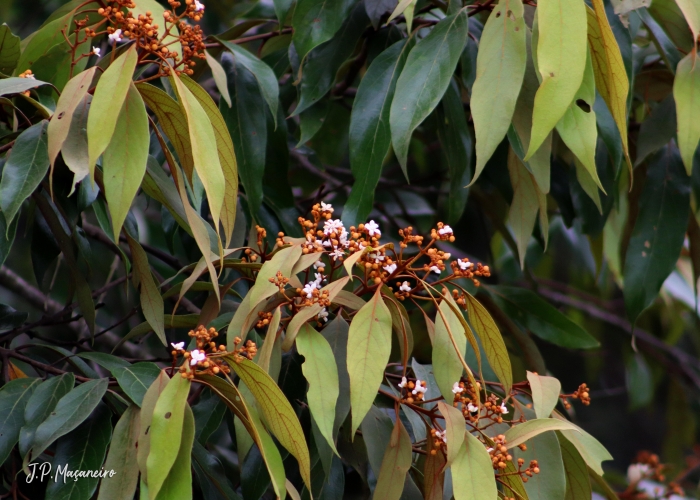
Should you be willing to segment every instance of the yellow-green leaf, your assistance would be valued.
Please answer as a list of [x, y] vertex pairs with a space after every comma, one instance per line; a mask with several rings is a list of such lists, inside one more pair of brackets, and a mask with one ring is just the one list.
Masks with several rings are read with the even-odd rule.
[[673, 94], [676, 104], [676, 108], [678, 131], [678, 145], [684, 165], [689, 176], [692, 172], [694, 155], [700, 140], [700, 121], [698, 117], [700, 113], [700, 61], [696, 51], [692, 51], [679, 62], [673, 86]]
[[526, 162], [536, 152], [565, 113], [581, 85], [586, 63], [586, 37], [587, 27], [584, 1], [576, 0], [543, 0], [538, 2], [537, 15], [539, 34], [537, 42], [537, 64], [542, 80], [535, 98], [532, 131], [527, 153], [524, 159]]
[[133, 83], [129, 82], [128, 92], [118, 117], [111, 142], [104, 152], [103, 157], [103, 170], [105, 194], [112, 221], [114, 241], [119, 241], [122, 226], [130, 209], [132, 202], [138, 191], [145, 173], [147, 164], [150, 139], [148, 118], [144, 103]]
[[579, 428], [567, 421], [553, 418], [538, 418], [514, 426], [505, 433], [508, 448], [512, 448], [526, 442], [530, 439], [544, 432], [559, 430], [563, 430], [577, 432]]
[[536, 414], [538, 418], [548, 418], [554, 409], [559, 399], [561, 388], [561, 384], [557, 378], [539, 375], [535, 373], [528, 371], [527, 376], [531, 389], [534, 408]]
[[255, 398], [264, 420], [270, 430], [278, 440], [298, 461], [301, 475], [307, 487], [311, 488], [310, 471], [310, 456], [301, 425], [290, 403], [276, 384], [264, 370], [253, 362], [246, 359], [237, 362], [230, 358], [225, 358], [232, 368], [245, 384]]
[[448, 402], [455, 396], [452, 392], [453, 384], [459, 381], [464, 370], [461, 360], [465, 356], [467, 339], [463, 333], [464, 329], [456, 314], [449, 306], [445, 298], [440, 304], [435, 320], [435, 329], [432, 341], [433, 345], [432, 356], [433, 371], [437, 385], [442, 395]]
[[[445, 467], [451, 466], [458, 457], [463, 446], [466, 432], [465, 421], [464, 417], [461, 411], [450, 404], [440, 401], [437, 406], [445, 421], [445, 426], [447, 450]], [[451, 400], [447, 397], [446, 402]]]
[[120, 111], [128, 93], [132, 77], [137, 61], [137, 53], [134, 45], [112, 63], [102, 75], [96, 87], [88, 116], [87, 131], [88, 141], [89, 171], [92, 179], [96, 161], [109, 145], [116, 127]]
[[574, 158], [575, 169], [576, 177], [584, 192], [589, 196], [596, 206], [601, 216], [603, 212], [599, 191], [599, 187], [595, 180], [591, 175], [588, 169], [580, 162], [578, 158]]
[[142, 401], [140, 416], [140, 427], [138, 440], [137, 459], [142, 481], [146, 481], [147, 475], [147, 461], [150, 451], [150, 428], [153, 416], [153, 412], [160, 395], [167, 386], [170, 380], [165, 370], [161, 370], [160, 374], [147, 390]]
[[139, 292], [142, 311], [146, 320], [163, 344], [167, 346], [166, 338], [164, 328], [164, 303], [157, 284], [152, 276], [147, 256], [141, 245], [127, 233], [127, 240], [131, 251], [134, 268], [134, 283]]
[[391, 353], [391, 339], [392, 325], [390, 312], [381, 297], [381, 291], [379, 287], [372, 298], [358, 311], [350, 325], [348, 336], [348, 350], [347, 367], [350, 380], [350, 393], [352, 417], [352, 436], [371, 407], [384, 376], [384, 371]]
[[[693, 40], [697, 41], [700, 34], [700, 4], [695, 0], [676, 0], [676, 1], [693, 33]], [[693, 50], [693, 54], [697, 51]]]
[[411, 466], [412, 458], [412, 446], [410, 437], [400, 419], [397, 419], [391, 437], [389, 444], [384, 454], [375, 489], [373, 498], [391, 500], [399, 500], [403, 491], [406, 475]]
[[497, 499], [498, 495], [493, 468], [490, 457], [483, 443], [470, 433], [467, 432], [454, 462], [451, 467], [453, 482], [453, 488], [455, 500], [468, 500]]
[[195, 423], [193, 413], [188, 403], [186, 403], [184, 409], [184, 415], [179, 448], [173, 464], [155, 500], [192, 500], [192, 475], [191, 464], [192, 450], [195, 433]]
[[513, 116], [525, 73], [527, 60], [526, 45], [527, 30], [524, 19], [524, 10], [521, 0], [501, 0], [491, 13], [482, 32], [477, 59], [476, 79], [474, 83], [470, 102], [476, 137], [476, 168], [471, 184], [475, 182], [486, 164], [507, 132]]
[[297, 350], [305, 359], [301, 369], [309, 385], [307, 396], [310, 411], [319, 430], [333, 451], [337, 454], [333, 436], [333, 426], [335, 419], [335, 412], [336, 404], [339, 394], [339, 382], [338, 371], [333, 352], [327, 340], [309, 324], [305, 323], [301, 328], [296, 340]]
[[137, 453], [138, 447], [137, 442], [140, 432], [140, 410], [138, 406], [132, 404], [124, 412], [115, 426], [106, 460], [104, 466], [105, 470], [112, 470], [119, 471], [118, 475], [113, 476], [107, 475], [102, 478], [97, 500], [121, 500], [133, 498], [137, 487], [139, 471], [137, 459]]
[[275, 309], [271, 320], [268, 326], [267, 331], [262, 347], [259, 351], [258, 355], [255, 359], [255, 362], [269, 374], [275, 378], [272, 374], [270, 369], [273, 349], [277, 339], [277, 331], [279, 327], [281, 316], [281, 307], [277, 306]]
[[629, 90], [629, 82], [620, 50], [605, 13], [604, 0], [592, 0], [593, 10], [586, 6], [588, 42], [594, 73], [596, 88], [606, 102], [620, 133], [623, 150], [630, 172], [633, 170], [629, 156], [627, 134], [627, 101]]
[[591, 498], [592, 494], [591, 486], [587, 467], [585, 462], [573, 444], [564, 438], [560, 438], [559, 443], [564, 467], [566, 483], [566, 495], [564, 500], [587, 500]]
[[223, 68], [217, 59], [211, 55], [208, 51], [205, 50], [205, 55], [207, 63], [212, 71], [212, 75], [218, 90], [225, 101], [230, 108], [232, 105], [231, 98], [229, 93], [226, 74]]

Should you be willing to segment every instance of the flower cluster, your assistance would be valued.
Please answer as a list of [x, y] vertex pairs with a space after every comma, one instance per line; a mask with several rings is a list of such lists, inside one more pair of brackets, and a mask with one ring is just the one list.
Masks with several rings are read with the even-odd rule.
[[202, 324], [194, 330], [188, 331], [188, 336], [195, 338], [196, 349], [189, 351], [185, 350], [185, 342], [171, 343], [174, 360], [180, 353], [183, 357], [187, 361], [181, 365], [179, 370], [183, 378], [193, 379], [196, 374], [207, 374], [216, 375], [221, 372], [226, 373], [230, 373], [230, 369], [226, 364], [222, 358], [222, 354], [227, 354], [225, 345], [221, 344], [217, 346], [214, 340], [219, 335], [215, 328], [206, 329]]
[[590, 405], [591, 401], [589, 389], [586, 383], [582, 383], [575, 392], [569, 394], [561, 395], [562, 403], [567, 410], [571, 408], [571, 405], [567, 398], [577, 399], [580, 400], [582, 404], [586, 406]]
[[413, 381], [409, 381], [406, 377], [402, 377], [402, 381], [398, 384], [403, 396], [405, 393], [405, 401], [411, 405], [415, 402], [419, 402], [423, 400], [427, 391], [427, 381], [416, 380], [415, 383]]
[[254, 358], [257, 353], [257, 347], [255, 342], [251, 340], [247, 340], [239, 349], [237, 346], [242, 343], [242, 339], [239, 337], [234, 337], [234, 344], [236, 347], [233, 353], [233, 358], [236, 363], [240, 363], [240, 361], [244, 358], [251, 360]]

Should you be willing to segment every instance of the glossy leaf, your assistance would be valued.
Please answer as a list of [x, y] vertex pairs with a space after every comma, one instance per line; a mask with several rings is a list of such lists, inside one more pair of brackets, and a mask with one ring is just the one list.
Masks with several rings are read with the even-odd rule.
[[443, 397], [448, 401], [454, 397], [452, 390], [454, 383], [459, 381], [464, 370], [460, 356], [465, 356], [467, 340], [464, 329], [455, 312], [450, 308], [446, 299], [440, 303], [439, 310], [435, 318], [435, 334], [433, 338], [432, 361], [435, 379]]
[[690, 191], [689, 180], [684, 169], [678, 150], [672, 142], [650, 160], [644, 189], [642, 193], [639, 213], [626, 253], [624, 273], [624, 296], [627, 315], [634, 324], [643, 310], [653, 303], [663, 283], [674, 268], [681, 251], [687, 225]]
[[133, 44], [127, 51], [118, 57], [114, 61], [101, 76], [93, 94], [93, 101], [89, 112], [87, 126], [88, 148], [88, 165], [91, 179], [94, 175], [95, 164], [100, 155], [106, 150], [112, 139], [123, 104], [126, 99], [131, 83], [132, 76], [137, 62], [137, 52]]
[[535, 97], [532, 128], [530, 141], [524, 161], [529, 160], [543, 143], [548, 135], [564, 115], [572, 102], [581, 85], [585, 69], [587, 48], [586, 43], [587, 28], [585, 14], [585, 4], [576, 0], [547, 0], [538, 4], [537, 17], [539, 32], [537, 43], [537, 65], [542, 81]]
[[112, 221], [114, 240], [119, 241], [121, 229], [141, 184], [147, 165], [150, 138], [148, 118], [144, 104], [135, 86], [131, 83], [116, 123], [110, 144], [103, 153], [103, 173], [105, 193]]
[[395, 98], [392, 102], [390, 113], [390, 123], [393, 148], [405, 174], [410, 140], [414, 130], [435, 108], [439, 103], [450, 82], [451, 76], [458, 62], [468, 34], [468, 17], [466, 9], [461, 11], [440, 21], [423, 40], [418, 43], [410, 52], [404, 68], [396, 84]]
[[47, 121], [43, 120], [22, 132], [16, 140], [8, 159], [3, 168], [0, 183], [0, 207], [4, 216], [7, 226], [10, 226], [14, 218], [20, 209], [22, 204], [34, 191], [39, 185], [45, 176], [49, 168], [49, 162], [47, 148]]
[[26, 424], [25, 414], [25, 410], [29, 400], [39, 385], [41, 379], [33, 378], [20, 378], [11, 381], [4, 385], [0, 391], [0, 461], [4, 462], [7, 458], [20, 437], [20, 429]]
[[149, 388], [159, 376], [161, 370], [154, 363], [148, 362], [140, 362], [129, 366], [112, 369], [112, 373], [121, 387], [130, 399], [138, 406], [142, 406], [143, 400]]
[[513, 427], [505, 433], [508, 448], [512, 448], [526, 442], [532, 438], [540, 434], [548, 431], [565, 430], [569, 430], [575, 432], [579, 431], [577, 427], [567, 421], [554, 418], [537, 418]]
[[4, 23], [0, 27], [0, 72], [6, 74], [11, 74], [16, 66], [20, 56], [20, 38], [12, 33], [8, 25]]
[[[700, 111], [700, 65], [698, 61], [697, 53], [693, 51], [682, 59], [677, 68], [673, 89], [673, 94], [676, 104], [676, 109], [678, 128], [678, 147], [688, 175], [692, 173], [694, 155], [700, 140], [700, 123], [695, 119]], [[700, 10], [695, 6], [697, 10], [698, 21], [700, 24]], [[680, 0], [690, 7], [693, 2]], [[700, 29], [699, 25], [694, 29]]]
[[389, 446], [387, 447], [383, 458], [374, 493], [374, 497], [390, 500], [399, 500], [403, 491], [405, 479], [412, 462], [412, 446], [410, 436], [398, 418], [392, 432]]
[[454, 496], [456, 500], [473, 500], [491, 498], [497, 498], [496, 482], [490, 457], [483, 443], [467, 431], [454, 462], [451, 467]]
[[472, 183], [476, 181], [486, 164], [508, 131], [525, 74], [527, 58], [526, 51], [526, 30], [523, 6], [521, 0], [501, 0], [491, 13], [482, 32], [477, 59], [476, 76], [472, 91], [471, 108], [476, 138], [476, 166]]
[[379, 288], [372, 298], [358, 311], [350, 325], [348, 337], [348, 351], [347, 366], [350, 382], [350, 394], [352, 413], [352, 434], [357, 429], [371, 406], [384, 376], [384, 370], [388, 362], [391, 351], [391, 315], [381, 296]]
[[150, 449], [146, 460], [148, 493], [151, 500], [157, 497], [177, 459], [181, 443], [186, 436], [183, 428], [185, 417], [185, 410], [191, 382], [177, 373], [168, 383], [158, 397], [148, 429], [148, 433], [150, 441]]
[[294, 28], [293, 41], [298, 57], [302, 61], [313, 48], [332, 38], [338, 30], [356, 0], [298, 0], [291, 23]]
[[53, 412], [38, 427], [35, 433], [31, 454], [32, 459], [37, 458], [52, 443], [58, 438], [67, 434], [81, 424], [94, 410], [107, 390], [108, 379], [97, 379], [83, 383], [68, 393], [59, 400]]
[[305, 359], [302, 369], [309, 386], [307, 397], [309, 408], [316, 424], [329, 445], [336, 453], [333, 432], [336, 405], [339, 393], [338, 371], [331, 347], [326, 339], [307, 323], [302, 326], [296, 339], [296, 344], [298, 351]]
[[551, 414], [559, 400], [559, 396], [561, 391], [561, 384], [557, 378], [541, 375], [528, 371], [526, 375], [531, 387], [534, 409], [538, 419], [548, 418]]
[[591, 497], [592, 491], [586, 464], [574, 445], [570, 443], [567, 439], [560, 439], [559, 442], [564, 466], [566, 482], [566, 493], [565, 500], [587, 500]]
[[134, 405], [130, 405], [122, 415], [115, 426], [106, 460], [104, 464], [104, 469], [118, 471], [118, 476], [105, 476], [101, 481], [100, 488], [97, 500], [129, 500], [133, 498], [137, 487], [139, 471], [137, 459], [137, 442], [140, 432], [140, 409]]

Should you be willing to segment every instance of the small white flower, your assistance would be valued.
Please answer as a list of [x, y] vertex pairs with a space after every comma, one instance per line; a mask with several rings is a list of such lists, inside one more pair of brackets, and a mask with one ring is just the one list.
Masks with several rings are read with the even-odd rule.
[[122, 29], [118, 29], [108, 36], [109, 42], [112, 43], [121, 42], [122, 40]]
[[395, 264], [391, 264], [383, 267], [384, 270], [390, 274], [391, 274], [397, 269], [397, 265]]
[[509, 413], [509, 412], [505, 404], [506, 403], [502, 403], [500, 407], [501, 413], [502, 414], [504, 415]]
[[467, 406], [467, 408], [470, 413], [474, 413], [478, 412], [479, 408], [471, 403], [470, 402]]
[[463, 392], [464, 390], [463, 388], [459, 386], [459, 382], [455, 382], [453, 385], [452, 391], [454, 394], [458, 394]]
[[203, 4], [197, 0], [195, 0], [195, 12], [200, 12], [204, 10], [204, 4]]
[[322, 261], [320, 259], [313, 264], [314, 269], [318, 269], [320, 267], [325, 267]]
[[305, 293], [307, 298], [309, 298], [309, 299], [313, 297], [313, 291], [317, 289], [317, 282], [313, 281], [306, 284], [303, 289], [303, 293]]
[[328, 321], [328, 316], [329, 314], [326, 308], [323, 308], [319, 313], [317, 316], [317, 319], [326, 322]]
[[410, 287], [408, 282], [406, 281], [404, 281], [400, 287], [400, 291], [406, 292], [410, 292], [411, 291], [411, 287]]
[[98, 57], [100, 57], [101, 53], [101, 49], [93, 46], [92, 49], [93, 54]]
[[457, 262], [461, 270], [463, 270], [463, 271], [471, 268], [472, 266], [473, 268], [473, 263], [469, 262], [465, 259], [466, 260], [458, 260]]
[[370, 259], [371, 259], [377, 262], [377, 263], [385, 260], [385, 256], [382, 255], [377, 253], [370, 253], [369, 255]]
[[416, 384], [414, 389], [412, 392], [413, 395], [417, 395], [419, 393], [424, 393], [427, 391], [427, 387], [425, 385], [421, 385], [421, 381], [417, 379]]
[[443, 256], [443, 260], [445, 261], [450, 259], [451, 257], [451, 253], [444, 253]]
[[333, 220], [334, 219], [329, 219], [324, 222], [324, 231], [323, 229], [324, 234], [329, 235], [332, 233], [339, 233], [345, 229], [343, 224], [341, 220], [337, 219]]
[[185, 342], [180, 342], [178, 343], [171, 343], [171, 346], [176, 350], [184, 350], [184, 348]]
[[206, 358], [206, 354], [202, 351], [196, 350], [191, 351], [191, 359], [190, 363], [192, 367], [193, 366], [195, 365], [199, 362], [204, 361]]
[[431, 271], [437, 274], [441, 274], [441, 271], [439, 267], [435, 265], [434, 265], [430, 267], [430, 271]]
[[321, 209], [322, 211], [326, 211], [332, 213], [333, 213], [334, 209], [331, 204], [328, 204], [324, 202], [321, 202]]
[[451, 235], [454, 233], [453, 232], [452, 228], [448, 225], [444, 225], [441, 229], [437, 230], [440, 235]]
[[316, 283], [316, 287], [320, 289], [322, 281], [325, 279], [324, 275], [320, 273], [315, 273], [315, 278], [314, 283]]
[[437, 431], [436, 429], [435, 433], [435, 437], [442, 440], [445, 444], [447, 440], [446, 435], [446, 431]]
[[328, 247], [329, 248], [333, 246], [331, 241], [329, 240], [325, 240], [327, 241], [323, 241], [322, 244], [324, 247]]
[[637, 463], [629, 465], [627, 472], [628, 481], [631, 483], [638, 483], [642, 479], [647, 476], [650, 472], [650, 467], [646, 464]]
[[335, 260], [344, 257], [344, 253], [341, 249], [337, 248], [329, 255]]
[[365, 224], [365, 228], [370, 236], [375, 236], [375, 235], [379, 237], [381, 236], [381, 232], [377, 223], [373, 220]]
[[406, 387], [408, 382], [406, 377], [402, 377], [401, 383], [398, 384], [398, 387], [403, 388], [405, 388]]
[[487, 453], [491, 453], [494, 449], [495, 448], [490, 447], [488, 448], [487, 449]]

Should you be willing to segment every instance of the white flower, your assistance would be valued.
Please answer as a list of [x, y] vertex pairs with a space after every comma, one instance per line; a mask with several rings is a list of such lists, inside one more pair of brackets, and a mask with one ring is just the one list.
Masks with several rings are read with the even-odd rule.
[[438, 266], [434, 265], [430, 267], [430, 271], [432, 271], [437, 274], [440, 274], [441, 272], [440, 268]]
[[327, 322], [329, 313], [328, 313], [326, 308], [323, 308], [319, 313], [317, 316], [318, 321], [319, 320], [323, 320], [325, 322]]
[[321, 289], [321, 284], [322, 282], [325, 278], [323, 274], [319, 273], [315, 273], [315, 278], [314, 282], [316, 283], [317, 288]]
[[500, 407], [501, 413], [502, 414], [504, 415], [509, 413], [509, 412], [505, 404], [506, 403], [502, 403]]
[[327, 240], [328, 241], [323, 241], [322, 244], [325, 247], [331, 247], [333, 246], [331, 241]]
[[411, 287], [410, 287], [408, 282], [406, 281], [404, 281], [400, 287], [400, 291], [406, 292], [410, 292], [411, 291]]
[[637, 485], [637, 490], [645, 494], [646, 498], [660, 499], [664, 493], [665, 486], [657, 482], [646, 479], [642, 479]]
[[452, 391], [454, 394], [458, 394], [463, 392], [464, 390], [463, 388], [459, 386], [459, 382], [455, 382], [453, 385]]
[[348, 233], [343, 227], [338, 238], [339, 242], [343, 247], [347, 248], [349, 245], [349, 243], [347, 239]]
[[473, 268], [473, 263], [469, 262], [465, 259], [466, 260], [457, 260], [457, 262], [461, 270], [463, 270], [463, 271], [471, 268], [472, 266]]
[[309, 299], [313, 297], [313, 291], [317, 289], [317, 282], [313, 281], [306, 284], [303, 289], [303, 293], [305, 293], [307, 298], [309, 298]]
[[447, 440], [446, 435], [446, 430], [444, 431], [437, 431], [436, 429], [435, 433], [435, 437], [442, 440], [445, 444]]
[[495, 448], [490, 447], [488, 448], [487, 449], [487, 453], [491, 453], [494, 449]]
[[341, 249], [337, 248], [329, 255], [335, 260], [344, 257], [344, 253]]
[[384, 270], [390, 274], [391, 274], [396, 270], [397, 266], [396, 264], [391, 264], [383, 267]]
[[338, 219], [332, 220], [334, 219], [329, 219], [324, 222], [324, 231], [323, 229], [324, 234], [329, 235], [334, 232], [339, 233], [343, 231], [344, 227], [342, 221]]
[[326, 211], [332, 213], [333, 213], [334, 209], [331, 204], [328, 204], [324, 202], [321, 202], [321, 211]]
[[171, 343], [171, 346], [176, 350], [184, 350], [184, 348], [185, 342], [180, 342], [178, 343]]
[[470, 402], [467, 406], [467, 408], [470, 413], [474, 413], [478, 412], [479, 408], [471, 403]]
[[93, 54], [98, 57], [100, 57], [101, 53], [101, 49], [93, 46], [92, 49]]
[[370, 253], [369, 256], [371, 259], [377, 262], [380, 262], [384, 260], [385, 258], [386, 257], [382, 255], [377, 253]]
[[444, 253], [443, 256], [443, 260], [445, 261], [450, 259], [451, 257], [451, 253]]
[[195, 365], [199, 362], [204, 361], [206, 358], [206, 354], [202, 351], [196, 350], [191, 351], [191, 359], [190, 363], [192, 367], [193, 366]]
[[31, 73], [27, 73], [25, 74], [24, 74], [23, 78], [28, 79], [36, 80], [35, 75]]
[[203, 4], [197, 0], [195, 0], [195, 12], [200, 12], [204, 10], [204, 4]]
[[381, 236], [381, 232], [377, 223], [373, 220], [369, 221], [371, 222], [365, 224], [365, 228], [370, 236], [375, 236], [375, 235], [379, 237]]
[[437, 230], [440, 235], [451, 235], [454, 233], [453, 232], [452, 228], [448, 225], [444, 225], [441, 229]]
[[314, 269], [318, 269], [320, 267], [325, 267], [322, 261], [320, 259], [313, 264]]
[[112, 43], [121, 42], [122, 40], [122, 29], [118, 29], [108, 36], [109, 42]]
[[650, 472], [650, 467], [646, 464], [637, 463], [629, 465], [627, 472], [628, 481], [632, 484], [633, 483], [638, 483], [642, 479], [647, 476]]
[[414, 389], [412, 392], [413, 395], [417, 395], [419, 393], [424, 393], [427, 391], [427, 387], [425, 385], [421, 385], [421, 381], [417, 379], [416, 384]]
[[401, 383], [398, 384], [398, 387], [403, 388], [405, 388], [406, 387], [408, 382], [406, 377], [402, 377]]

